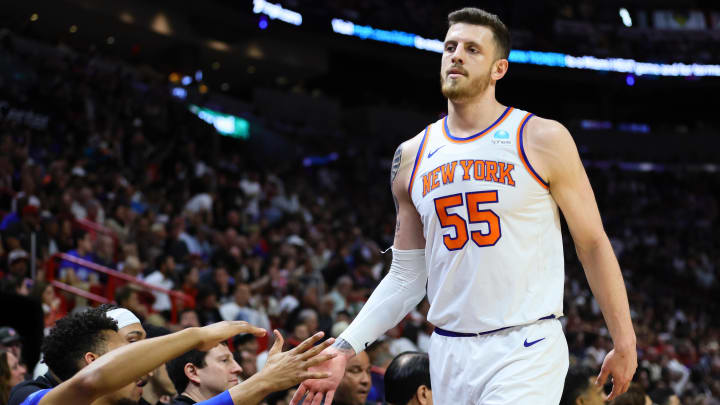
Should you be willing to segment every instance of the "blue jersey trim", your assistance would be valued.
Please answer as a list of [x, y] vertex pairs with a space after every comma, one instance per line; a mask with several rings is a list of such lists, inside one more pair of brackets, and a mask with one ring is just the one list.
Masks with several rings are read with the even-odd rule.
[[[488, 331], [476, 333], [466, 333], [454, 332], [442, 329], [438, 327], [434, 328], [434, 332], [440, 335], [450, 337], [471, 337], [480, 336], [493, 333], [507, 329], [508, 329], [514, 326], [509, 326], [500, 328]], [[540, 320], [554, 319], [557, 317], [553, 314], [539, 319]]]
[[37, 405], [45, 395], [46, 395], [52, 390], [50, 389], [45, 389], [34, 392], [27, 397], [20, 405]]
[[530, 118], [534, 116], [534, 114], [529, 114], [524, 120], [521, 125], [519, 132], [519, 136], [518, 143], [522, 154], [522, 158], [526, 163], [528, 168], [532, 171], [533, 174], [546, 188], [549, 187], [549, 183], [544, 180], [536, 171], [531, 164], [526, 154], [523, 143], [523, 136], [524, 128]]
[[234, 405], [232, 398], [228, 391], [225, 391], [220, 394], [210, 399], [205, 401], [199, 402], [195, 405]]
[[413, 184], [417, 168], [422, 157], [424, 151], [426, 139], [429, 131], [430, 125], [428, 125], [425, 130], [424, 134], [417, 152], [410, 178], [410, 182], [408, 188], [408, 192], [412, 200], [412, 192]]
[[492, 124], [482, 131], [475, 134], [469, 137], [465, 138], [459, 138], [452, 135], [449, 128], [447, 123], [448, 119], [445, 116], [444, 122], [445, 134], [451, 139], [455, 141], [465, 142], [473, 140], [483, 135], [496, 126], [499, 122], [503, 120], [508, 113], [513, 107], [507, 107], [506, 109]]

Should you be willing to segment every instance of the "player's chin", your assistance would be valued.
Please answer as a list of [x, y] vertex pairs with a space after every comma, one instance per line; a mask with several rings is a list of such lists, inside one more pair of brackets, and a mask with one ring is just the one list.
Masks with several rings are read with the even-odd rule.
[[356, 392], [355, 396], [357, 400], [356, 403], [363, 404], [366, 402], [369, 392], [370, 391], [368, 391], [361, 390]]

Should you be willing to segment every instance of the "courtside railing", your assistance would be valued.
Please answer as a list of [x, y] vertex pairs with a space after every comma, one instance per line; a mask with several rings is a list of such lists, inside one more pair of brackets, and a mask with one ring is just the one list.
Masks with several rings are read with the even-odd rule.
[[[166, 294], [170, 297], [171, 305], [171, 323], [177, 323], [179, 306], [194, 308], [195, 304], [193, 297], [181, 292], [169, 290], [146, 283], [134, 277], [110, 268], [73, 256], [63, 253], [56, 253], [50, 257], [46, 264], [46, 280], [56, 287], [71, 294], [80, 296], [89, 300], [102, 304], [114, 302], [115, 289], [118, 284], [118, 280], [124, 281], [124, 284], [132, 284], [141, 290]], [[107, 276], [104, 296], [90, 292], [63, 282], [56, 279], [56, 273], [60, 268], [60, 261], [66, 261], [86, 268], [90, 270]]]

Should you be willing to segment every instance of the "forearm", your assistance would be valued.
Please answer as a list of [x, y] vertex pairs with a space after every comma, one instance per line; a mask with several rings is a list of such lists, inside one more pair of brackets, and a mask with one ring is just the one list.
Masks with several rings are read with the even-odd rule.
[[355, 353], [359, 353], [386, 331], [394, 326], [408, 314], [422, 299], [425, 295], [425, 287], [427, 279], [427, 272], [425, 267], [424, 250], [408, 250], [404, 251], [393, 249], [393, 262], [389, 273], [381, 282], [372, 294], [358, 315], [348, 328], [338, 337], [350, 344]]
[[89, 383], [87, 388], [97, 395], [101, 396], [119, 389], [146, 375], [168, 360], [177, 357], [194, 348], [200, 344], [199, 328], [189, 328], [179, 332], [156, 338], [136, 342], [111, 351], [101, 356], [87, 367], [81, 370], [75, 377], [83, 379]]
[[273, 392], [273, 390], [261, 371], [238, 385], [232, 387], [229, 391], [231, 397], [234, 405], [253, 405], [258, 404], [267, 396]]
[[604, 236], [583, 249], [578, 247], [577, 252], [584, 269], [591, 289], [601, 309], [616, 348], [623, 349], [635, 348], [636, 340], [631, 319], [627, 294], [620, 268], [607, 236]]

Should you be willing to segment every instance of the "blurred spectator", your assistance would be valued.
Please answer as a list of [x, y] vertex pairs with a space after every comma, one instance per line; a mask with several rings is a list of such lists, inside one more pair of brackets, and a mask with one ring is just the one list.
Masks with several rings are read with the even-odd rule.
[[22, 361], [22, 337], [11, 327], [0, 327], [0, 350], [7, 351], [13, 354], [18, 361]]
[[[98, 277], [96, 273], [90, 269], [79, 264], [65, 260], [62, 260], [60, 264], [60, 273], [59, 278], [69, 284], [76, 286], [83, 285], [88, 282], [94, 284], [98, 282]], [[75, 249], [66, 252], [66, 254], [75, 258], [85, 260], [91, 262], [95, 262], [94, 249], [95, 246], [92, 234], [84, 230], [78, 230], [74, 232], [75, 244]]]
[[630, 385], [627, 392], [619, 396], [613, 400], [608, 403], [611, 405], [652, 405], [652, 401], [648, 395], [646, 395], [644, 389], [638, 384], [633, 382]]
[[349, 359], [347, 363], [344, 376], [339, 385], [336, 391], [333, 403], [339, 405], [365, 405], [371, 386], [370, 367], [369, 358], [364, 351]]
[[29, 256], [25, 250], [21, 249], [15, 249], [10, 251], [8, 255], [8, 269], [9, 267], [8, 277], [11, 277], [22, 280], [30, 276], [29, 269]]
[[570, 366], [565, 381], [563, 392], [560, 403], [562, 405], [600, 405], [604, 404], [606, 398], [601, 386], [595, 384], [596, 376], [592, 369], [584, 366]]
[[[148, 405], [165, 404], [169, 403], [172, 397], [176, 395], [175, 387], [169, 377], [166, 365], [163, 364], [149, 374], [147, 383], [143, 388], [142, 398], [137, 405]], [[148, 339], [160, 336], [164, 336], [172, 332], [167, 329], [144, 323], [143, 328], [146, 330]]]
[[237, 362], [240, 366], [242, 370], [239, 377], [243, 380], [246, 380], [256, 374], [258, 370], [257, 363], [257, 354], [253, 352], [245, 350], [241, 350], [243, 351], [236, 352], [235, 356]]
[[117, 303], [118, 307], [129, 309], [140, 321], [144, 320], [148, 316], [147, 309], [139, 300], [139, 290], [135, 287], [130, 285], [126, 285], [116, 290], [115, 295], [115, 300]]
[[203, 326], [222, 321], [223, 320], [220, 314], [217, 300], [217, 296], [214, 290], [210, 287], [206, 286], [202, 286], [199, 290], [196, 304], [196, 310], [201, 325]]
[[[168, 290], [172, 289], [174, 285], [173, 279], [175, 268], [175, 259], [170, 255], [158, 257], [156, 261], [156, 270], [145, 277], [144, 281], [148, 284]], [[166, 293], [154, 291], [153, 294], [155, 298], [155, 301], [152, 306], [153, 310], [164, 314], [167, 320], [169, 316], [172, 306], [169, 295]]]
[[23, 381], [24, 382], [26, 370], [24, 366], [20, 364], [17, 357], [11, 351], [0, 350], [0, 403], [7, 404], [10, 396], [11, 389]]
[[45, 327], [48, 328], [52, 326], [59, 319], [64, 315], [60, 307], [61, 303], [60, 300], [55, 293], [55, 289], [51, 284], [41, 281], [36, 281], [31, 291], [30, 296], [37, 299], [41, 302], [45, 320]]
[[266, 315], [251, 307], [250, 308], [251, 292], [249, 284], [240, 283], [236, 285], [233, 297], [233, 301], [224, 304], [220, 306], [219, 311], [223, 320], [242, 320], [259, 327], [265, 328], [270, 334], [271, 330], [270, 321]]
[[387, 368], [384, 379], [385, 393], [385, 399], [389, 404], [396, 405], [418, 405], [433, 404], [430, 378], [429, 359], [427, 353], [411, 352], [405, 352], [395, 357]]
[[658, 389], [650, 393], [650, 397], [655, 404], [660, 405], [681, 405], [680, 400], [678, 396], [669, 388], [662, 389]]
[[196, 310], [188, 308], [181, 311], [179, 318], [179, 325], [181, 329], [192, 327], [201, 327], [198, 314]]

